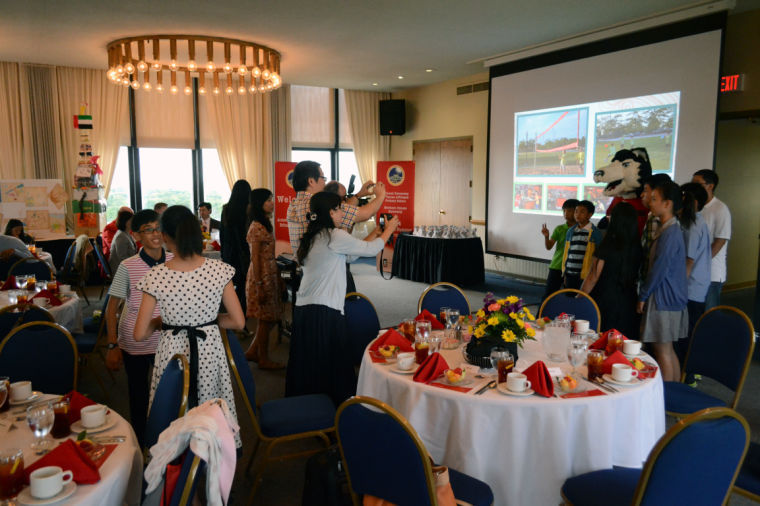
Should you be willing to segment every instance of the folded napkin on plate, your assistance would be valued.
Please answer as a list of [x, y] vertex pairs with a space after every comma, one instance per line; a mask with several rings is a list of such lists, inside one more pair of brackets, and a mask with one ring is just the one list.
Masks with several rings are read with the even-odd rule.
[[441, 330], [445, 328], [438, 319], [431, 313], [428, 310], [424, 309], [418, 316], [414, 317], [416, 321], [430, 321], [432, 330]]
[[539, 360], [534, 363], [522, 372], [531, 383], [531, 388], [537, 393], [546, 397], [551, 397], [554, 392], [554, 383], [546, 365], [543, 361]]
[[419, 382], [428, 383], [434, 380], [443, 374], [445, 370], [449, 369], [449, 366], [446, 361], [440, 353], [436, 352], [429, 356], [419, 366], [413, 377], [414, 382]]
[[631, 363], [618, 349], [616, 351], [604, 360], [602, 369], [604, 374], [611, 374], [612, 365], [618, 363], [627, 365], [631, 367]]
[[590, 344], [589, 349], [605, 349], [607, 345], [608, 339], [611, 335], [618, 335], [622, 336], [624, 340], [628, 339], [617, 330], [615, 329], [611, 329], [601, 334], [601, 337], [591, 345]]
[[81, 417], [80, 412], [82, 408], [96, 404], [95, 402], [74, 390], [65, 395], [64, 398], [69, 399], [69, 422], [73, 423], [80, 420]]
[[374, 341], [368, 350], [375, 352], [382, 346], [389, 345], [393, 345], [398, 346], [401, 351], [406, 352], [410, 352], [414, 351], [411, 343], [394, 329], [389, 329]]
[[215, 239], [211, 244], [211, 245], [215, 251], [219, 251], [221, 250], [221, 246]]
[[56, 448], [45, 455], [33, 464], [25, 469], [25, 477], [28, 483], [29, 476], [31, 472], [37, 469], [48, 466], [56, 466], [60, 467], [64, 470], [71, 470], [73, 474], [73, 481], [79, 484], [93, 484], [100, 481], [100, 475], [97, 467], [84, 451], [71, 439], [67, 439]]
[[39, 298], [47, 298], [51, 306], [60, 306], [62, 303], [56, 296], [46, 289], [37, 293], [32, 299]]
[[8, 290], [12, 290], [17, 288], [15, 276], [11, 275], [6, 280], [2, 285], [0, 288], [0, 290], [4, 291]]

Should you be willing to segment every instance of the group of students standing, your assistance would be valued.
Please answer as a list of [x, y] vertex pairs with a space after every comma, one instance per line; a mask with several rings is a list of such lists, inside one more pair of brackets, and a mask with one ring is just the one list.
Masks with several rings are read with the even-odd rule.
[[590, 220], [594, 205], [587, 201], [568, 200], [562, 205], [566, 223], [559, 226], [550, 234], [545, 224], [542, 229], [547, 250], [557, 246], [550, 268], [545, 297], [562, 287], [578, 289], [592, 296], [600, 309], [602, 331], [615, 328], [628, 337], [651, 344], [665, 381], [678, 381], [680, 377], [680, 364], [684, 359], [695, 323], [706, 310], [718, 304], [720, 292], [726, 273], [726, 250], [731, 231], [730, 214], [726, 205], [713, 195], [719, 179], [713, 170], [704, 169], [695, 173], [691, 182], [679, 186], [665, 174], [655, 174], [643, 181], [642, 204], [650, 210], [645, 223], [640, 228], [637, 210], [631, 205], [622, 201], [612, 208], [607, 227], [603, 234]]

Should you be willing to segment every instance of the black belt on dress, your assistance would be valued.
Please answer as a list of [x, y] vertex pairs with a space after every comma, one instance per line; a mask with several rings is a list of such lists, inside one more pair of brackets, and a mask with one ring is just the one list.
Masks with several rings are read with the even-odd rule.
[[177, 336], [180, 331], [185, 331], [188, 339], [190, 351], [190, 380], [188, 400], [190, 408], [198, 406], [198, 372], [199, 368], [198, 345], [198, 339], [204, 340], [206, 337], [206, 332], [199, 329], [212, 325], [218, 324], [218, 318], [206, 323], [194, 326], [186, 325], [173, 325], [162, 323], [162, 329], [171, 331], [170, 334]]

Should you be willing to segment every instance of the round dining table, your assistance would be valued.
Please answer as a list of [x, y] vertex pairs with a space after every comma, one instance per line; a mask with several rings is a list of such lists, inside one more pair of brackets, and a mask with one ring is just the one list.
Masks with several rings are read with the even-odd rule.
[[[49, 312], [56, 322], [73, 334], [83, 333], [83, 318], [81, 301], [74, 291], [65, 294], [63, 303], [57, 306], [53, 306], [48, 304], [43, 307]], [[5, 292], [0, 292], [0, 308], [10, 304], [9, 294], [6, 290]], [[29, 291], [25, 291], [28, 297], [34, 296], [35, 292]]]
[[[606, 391], [585, 380], [580, 380], [580, 390], [600, 390], [601, 395], [572, 398], [529, 396], [509, 396], [494, 389], [487, 389], [481, 394], [475, 394], [495, 377], [482, 370], [477, 379], [477, 367], [468, 366], [472, 390], [463, 392], [412, 381], [412, 374], [399, 374], [393, 365], [374, 362], [366, 350], [360, 370], [357, 394], [378, 399], [398, 410], [414, 427], [435, 462], [446, 465], [486, 482], [493, 489], [496, 505], [516, 505], [555, 506], [561, 502], [560, 488], [567, 478], [586, 472], [619, 466], [640, 468], [665, 430], [663, 383], [658, 370], [654, 378], [634, 382], [632, 386], [613, 386], [618, 392]], [[529, 340], [519, 352], [515, 370], [522, 371], [539, 359], [550, 368], [560, 368], [563, 374], [571, 370], [570, 363], [549, 362], [539, 342]], [[464, 360], [461, 348], [454, 350], [442, 350], [441, 354], [451, 368], [463, 366]], [[587, 378], [586, 366], [580, 366], [577, 372]], [[563, 394], [555, 383], [555, 393]]]
[[[142, 453], [131, 425], [115, 411], [111, 410], [108, 416], [116, 419], [115, 425], [104, 431], [91, 435], [99, 437], [120, 435], [125, 437], [125, 441], [119, 444], [103, 463], [99, 470], [101, 478], [98, 483], [87, 485], [78, 484], [73, 495], [65, 500], [65, 504], [75, 504], [79, 506], [102, 506], [139, 505], [141, 497], [143, 464]], [[10, 411], [0, 414], [0, 450], [12, 447], [22, 449], [25, 467], [30, 466], [40, 458], [30, 447], [34, 439], [33, 434], [25, 420], [15, 420], [22, 415], [26, 405], [11, 406]], [[61, 396], [45, 395], [39, 401], [54, 399]], [[70, 439], [75, 440], [77, 434], [71, 434]]]

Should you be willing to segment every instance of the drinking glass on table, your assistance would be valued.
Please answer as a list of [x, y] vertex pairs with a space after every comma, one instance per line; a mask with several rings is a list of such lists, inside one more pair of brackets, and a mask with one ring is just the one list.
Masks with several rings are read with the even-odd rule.
[[410, 343], [415, 343], [415, 327], [416, 329], [415, 323], [416, 323], [414, 319], [407, 319], [402, 322], [401, 328], [404, 336]]
[[460, 313], [458, 309], [449, 309], [446, 315], [446, 327], [443, 345], [443, 349], [455, 349], [460, 345], [459, 328]]
[[581, 365], [585, 362], [588, 351], [588, 345], [585, 339], [571, 339], [567, 351], [568, 360], [572, 367], [572, 375], [575, 376], [577, 372], [577, 366]]
[[592, 349], [587, 351], [588, 380], [592, 381], [603, 376], [603, 364], [605, 357], [603, 350]]
[[497, 374], [497, 383], [506, 383], [508, 374], [514, 370], [514, 357], [506, 348], [496, 347], [492, 349], [490, 356], [491, 362]]
[[430, 346], [430, 342], [431, 326], [430, 322], [424, 321], [418, 321], [416, 324], [415, 345], [416, 361], [418, 364], [422, 363], [429, 354]]
[[24, 275], [18, 275], [14, 278], [16, 278], [16, 284], [18, 288], [22, 290], [26, 290], [28, 280], [28, 276]]
[[439, 320], [443, 325], [447, 325], [447, 315], [451, 308], [447, 307], [441, 307], [439, 310]]
[[29, 446], [39, 455], [44, 454], [50, 447], [51, 441], [46, 438], [53, 426], [54, 420], [54, 409], [47, 403], [30, 406], [26, 411], [28, 424], [35, 437], [35, 441]]
[[10, 406], [10, 400], [9, 402], [10, 392], [10, 384], [9, 377], [5, 376], [0, 376], [0, 413], [8, 410]]
[[70, 405], [68, 399], [63, 398], [58, 401], [50, 403], [54, 413], [54, 421], [51, 433], [52, 437], [58, 439], [68, 437], [70, 434], [69, 411]]
[[23, 450], [16, 448], [10, 448], [0, 451], [0, 505], [10, 505], [15, 504], [11, 499], [15, 498], [23, 488], [24, 484], [24, 471]]
[[544, 350], [549, 360], [556, 362], [564, 362], [570, 337], [570, 328], [568, 322], [564, 320], [557, 319], [547, 323], [544, 328], [542, 342]]
[[29, 275], [27, 279], [27, 288], [25, 289], [32, 291], [37, 291], [36, 275]]

